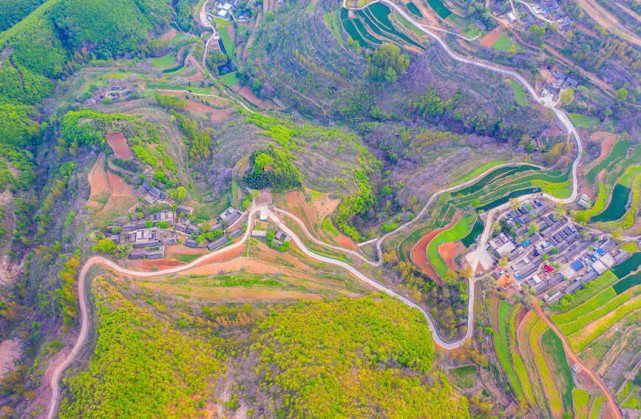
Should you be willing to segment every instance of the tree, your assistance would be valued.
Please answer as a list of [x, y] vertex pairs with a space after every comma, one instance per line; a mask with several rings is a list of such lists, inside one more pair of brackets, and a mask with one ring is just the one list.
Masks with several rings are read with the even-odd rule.
[[515, 211], [521, 206], [520, 202], [515, 198], [511, 198], [509, 202], [509, 206], [510, 210]]
[[177, 202], [181, 202], [185, 200], [187, 195], [187, 189], [182, 186], [176, 187], [178, 188], [167, 190], [168, 194], [172, 199], [173, 200]]
[[569, 88], [571, 89], [565, 89], [561, 92], [560, 96], [561, 102], [562, 104], [567, 105], [573, 102], [575, 98], [574, 91], [574, 89]]
[[382, 189], [381, 190], [381, 194], [384, 196], [389, 196], [392, 194], [392, 190], [389, 185], [384, 185]]
[[375, 81], [393, 83], [397, 80], [398, 76], [405, 72], [409, 66], [409, 59], [407, 55], [401, 53], [401, 49], [397, 46], [389, 43], [384, 43], [381, 47], [372, 54], [369, 59], [365, 75]]
[[615, 101], [620, 103], [626, 101], [628, 97], [628, 90], [622, 87], [623, 88], [618, 89], [615, 95]]
[[508, 262], [507, 258], [505, 257], [501, 257], [499, 261], [499, 266], [503, 267], [507, 266]]
[[540, 226], [534, 221], [530, 223], [528, 229], [528, 234], [531, 235], [539, 232], [540, 228]]
[[544, 27], [540, 27], [537, 25], [531, 25], [529, 29], [533, 40], [537, 43], [539, 43], [541, 38], [545, 33], [546, 28]]
[[559, 220], [567, 215], [567, 211], [561, 205], [557, 205], [559, 206], [556, 206], [553, 212], [554, 218], [557, 220]]

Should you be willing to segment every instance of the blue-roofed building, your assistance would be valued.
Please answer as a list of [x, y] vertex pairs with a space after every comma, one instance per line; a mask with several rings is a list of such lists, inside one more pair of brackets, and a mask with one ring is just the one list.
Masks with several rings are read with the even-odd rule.
[[578, 271], [584, 267], [584, 265], [581, 260], [577, 260], [570, 265], [574, 271]]

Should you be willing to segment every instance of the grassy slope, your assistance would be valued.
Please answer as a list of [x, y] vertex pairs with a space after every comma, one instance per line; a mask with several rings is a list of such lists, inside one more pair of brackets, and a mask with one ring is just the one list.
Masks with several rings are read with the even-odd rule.
[[554, 415], [559, 415], [563, 410], [563, 405], [561, 400], [556, 382], [548, 364], [543, 354], [539, 339], [544, 332], [549, 329], [545, 322], [539, 320], [536, 325], [532, 328], [530, 335], [530, 344], [533, 350], [536, 363], [550, 409]]
[[452, 242], [460, 239], [469, 233], [475, 220], [475, 216], [471, 217], [463, 217], [450, 229], [439, 233], [429, 244], [427, 250], [428, 258], [433, 265], [437, 273], [444, 279], [448, 273], [448, 267], [438, 253], [438, 249], [441, 244]]
[[570, 411], [573, 405], [572, 392], [574, 385], [572, 374], [568, 365], [564, 350], [561, 341], [553, 330], [549, 329], [541, 335], [541, 348], [546, 353], [549, 364], [558, 388], [560, 391], [565, 411]]

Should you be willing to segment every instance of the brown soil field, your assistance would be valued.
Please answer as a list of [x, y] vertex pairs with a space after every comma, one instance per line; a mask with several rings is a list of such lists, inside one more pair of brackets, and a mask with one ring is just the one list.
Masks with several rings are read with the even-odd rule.
[[594, 165], [598, 164], [602, 161], [609, 155], [616, 140], [616, 136], [612, 133], [606, 132], [597, 132], [591, 135], [591, 139], [599, 141], [601, 145], [601, 152], [599, 157], [594, 161]]
[[168, 41], [173, 39], [178, 33], [178, 31], [172, 27], [168, 30], [168, 31], [162, 34], [159, 39], [164, 41]]
[[244, 98], [254, 105], [261, 108], [264, 107], [264, 101], [257, 97], [253, 92], [248, 86], [247, 86], [240, 88], [239, 94]]
[[359, 250], [359, 249], [355, 242], [350, 238], [339, 232], [339, 235], [333, 238], [336, 243], [341, 246], [345, 248], [355, 250]]
[[95, 209], [100, 208], [103, 204], [99, 200], [107, 199], [109, 195], [109, 181], [106, 173], [104, 169], [105, 155], [101, 153], [88, 175], [88, 180], [91, 192], [88, 201], [88, 205]]
[[110, 211], [125, 211], [136, 204], [137, 200], [133, 193], [133, 189], [130, 185], [126, 183], [124, 179], [114, 173], [109, 171], [107, 175], [110, 190], [110, 194], [108, 202], [101, 211], [96, 214], [98, 215], [102, 215]]
[[234, 110], [230, 108], [226, 109], [217, 109], [202, 103], [197, 102], [187, 99], [188, 106], [188, 110], [195, 112], [209, 113], [210, 115], [211, 122], [218, 124], [223, 122], [228, 119]]
[[113, 150], [116, 158], [124, 160], [131, 160], [134, 156], [132, 151], [129, 147], [126, 139], [122, 133], [117, 131], [110, 133], [106, 136], [106, 140]]
[[449, 242], [440, 245], [438, 249], [438, 253], [445, 262], [448, 267], [448, 269], [454, 271], [455, 269], [453, 259], [457, 252], [458, 247], [456, 242]]
[[190, 255], [197, 254], [203, 254], [207, 253], [207, 249], [191, 248], [185, 246], [181, 244], [174, 244], [176, 245], [167, 246], [165, 249], [168, 254], [186, 254]]
[[427, 258], [427, 247], [438, 233], [452, 227], [457, 219], [456, 215], [453, 221], [443, 228], [439, 228], [431, 231], [424, 236], [415, 244], [410, 253], [410, 259], [423, 273], [442, 286], [442, 280], [433, 267]]
[[500, 26], [498, 26], [488, 33], [481, 39], [480, 44], [483, 46], [487, 47], [491, 47], [505, 32], [504, 28]]
[[[243, 245], [236, 248], [229, 249], [214, 256], [208, 259], [204, 264], [219, 262], [232, 259], [242, 255], [246, 248], [247, 247]], [[192, 249], [195, 250], [200, 250], [198, 249]], [[207, 253], [206, 251], [203, 253]]]
[[159, 270], [166, 269], [178, 266], [184, 265], [185, 263], [179, 261], [162, 259], [155, 260], [127, 260], [126, 265], [132, 268], [136, 268], [142, 270], [148, 271], [153, 267], [157, 267]]

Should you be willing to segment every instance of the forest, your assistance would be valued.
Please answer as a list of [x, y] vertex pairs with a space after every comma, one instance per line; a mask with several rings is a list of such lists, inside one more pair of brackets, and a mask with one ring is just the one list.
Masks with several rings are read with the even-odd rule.
[[[445, 377], [433, 369], [434, 349], [432, 341], [424, 338], [428, 328], [422, 316], [399, 302], [384, 295], [373, 295], [359, 299], [345, 299], [255, 309], [250, 306], [203, 306], [201, 313], [175, 311], [179, 301], [164, 297], [162, 302], [151, 296], [114, 283], [107, 277], [97, 277], [93, 286], [97, 320], [95, 349], [88, 365], [79, 367], [68, 380], [69, 386], [61, 406], [61, 417], [103, 417], [126, 413], [147, 415], [202, 417], [214, 406], [221, 406], [230, 414], [242, 406], [251, 417], [305, 417], [367, 416], [374, 415], [410, 417], [469, 417], [467, 400], [456, 395]], [[220, 381], [224, 375], [237, 378], [226, 384]], [[224, 389], [217, 385], [231, 387], [231, 394], [223, 395]], [[165, 368], [154, 368], [161, 363]]]

